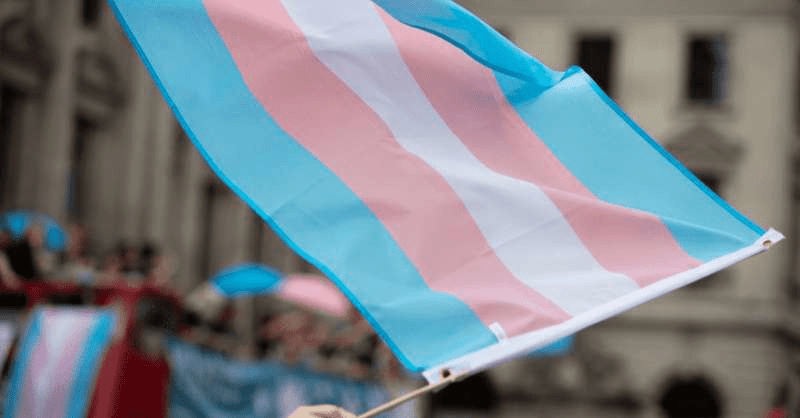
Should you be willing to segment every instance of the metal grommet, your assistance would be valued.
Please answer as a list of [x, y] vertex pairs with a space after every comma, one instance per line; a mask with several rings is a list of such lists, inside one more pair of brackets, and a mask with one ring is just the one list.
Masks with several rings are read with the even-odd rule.
[[449, 369], [442, 369], [441, 372], [441, 377], [444, 379], [446, 379], [450, 377], [452, 373], [451, 372]]
[[770, 240], [765, 240], [762, 244], [763, 247], [766, 248], [770, 248], [772, 244], [772, 241]]

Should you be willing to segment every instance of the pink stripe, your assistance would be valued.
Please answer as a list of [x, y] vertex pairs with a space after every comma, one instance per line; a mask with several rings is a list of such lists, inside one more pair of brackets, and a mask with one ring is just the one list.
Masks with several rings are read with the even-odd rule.
[[[508, 334], [515, 335], [561, 322], [569, 317], [564, 311], [513, 277], [497, 257], [460, 200], [446, 181], [421, 160], [405, 151], [396, 141], [381, 119], [315, 57], [303, 35], [278, 0], [204, 0], [208, 13], [231, 53], [248, 86], [268, 113], [293, 137], [342, 179], [374, 212], [414, 264], [431, 289], [453, 295], [468, 305], [485, 324], [500, 323]], [[280, 59], [266, 59], [272, 54], [280, 54]], [[292, 65], [269, 65], [285, 62]]]
[[640, 285], [644, 286], [702, 264], [685, 252], [659, 218], [650, 214], [600, 201], [566, 168], [519, 116], [500, 89], [492, 72], [449, 43], [429, 33], [404, 25], [375, 5], [389, 29], [414, 77], [430, 101], [451, 129], [462, 141], [486, 166], [499, 173], [530, 182], [541, 188], [559, 209], [585, 246], [606, 270], [626, 275]]
[[[48, 338], [48, 330], [52, 331], [54, 325], [52, 321], [56, 314], [45, 310], [40, 337], [30, 358], [29, 365], [29, 370], [22, 388], [21, 400], [17, 418], [47, 418], [63, 416], [66, 410], [68, 397], [73, 383], [75, 369], [93, 322], [93, 317], [91, 313], [78, 313], [71, 323], [71, 331], [66, 346], [55, 346], [51, 338]], [[46, 367], [49, 359], [57, 357], [57, 364], [53, 374], [48, 377]], [[40, 384], [44, 384], [50, 391], [43, 393], [44, 397], [39, 397], [35, 387]], [[43, 382], [47, 377], [57, 380]], [[37, 410], [41, 411], [41, 415], [37, 415]]]

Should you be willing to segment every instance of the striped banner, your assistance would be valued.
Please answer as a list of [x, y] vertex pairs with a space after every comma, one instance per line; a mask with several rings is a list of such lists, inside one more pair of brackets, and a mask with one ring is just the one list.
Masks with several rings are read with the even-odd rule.
[[4, 408], [4, 418], [77, 418], [86, 416], [100, 364], [112, 338], [116, 324], [116, 314], [111, 310], [55, 308], [46, 308], [35, 311], [28, 327], [19, 344], [19, 350], [13, 362]]
[[708, 189], [627, 117], [580, 68], [553, 72], [450, 0], [112, 0], [119, 18], [190, 137], [218, 175], [273, 227], [292, 247], [338, 283], [409, 369], [423, 372], [430, 381], [438, 381], [441, 368], [472, 372], [539, 348], [579, 330], [751, 256], [783, 237], [752, 223]]

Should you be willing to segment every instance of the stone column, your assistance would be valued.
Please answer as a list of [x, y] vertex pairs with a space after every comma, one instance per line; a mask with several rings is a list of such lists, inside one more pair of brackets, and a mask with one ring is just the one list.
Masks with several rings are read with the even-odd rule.
[[146, 205], [144, 192], [146, 187], [145, 177], [150, 167], [147, 157], [147, 148], [150, 120], [150, 108], [152, 104], [152, 82], [149, 74], [131, 47], [130, 50], [130, 69], [131, 73], [127, 105], [120, 134], [121, 143], [118, 152], [120, 156], [118, 168], [123, 175], [119, 185], [121, 192], [118, 203], [120, 217], [118, 227], [122, 238], [128, 242], [139, 242], [143, 237], [144, 209]]
[[38, 121], [40, 125], [40, 145], [38, 149], [38, 158], [29, 163], [37, 165], [38, 174], [35, 208], [49, 214], [62, 222], [66, 220], [66, 202], [68, 179], [71, 168], [74, 137], [75, 113], [74, 109], [76, 80], [75, 49], [78, 42], [78, 9], [79, 3], [75, 0], [61, 0], [48, 3], [49, 7], [46, 23], [43, 27], [51, 46], [54, 48], [55, 60], [53, 70], [40, 97], [40, 117]]
[[172, 175], [172, 167], [175, 138], [177, 134], [177, 125], [167, 104], [162, 97], [156, 86], [152, 84], [152, 128], [149, 139], [148, 160], [144, 165], [150, 169], [146, 171], [148, 187], [145, 193], [146, 211], [145, 235], [147, 240], [163, 247], [167, 243], [169, 216], [169, 198]]
[[173, 180], [175, 185], [174, 192], [170, 195], [172, 199], [171, 215], [172, 223], [172, 234], [171, 246], [175, 249], [178, 260], [179, 271], [176, 286], [184, 292], [191, 290], [205, 278], [200, 278], [200, 248], [202, 215], [204, 211], [203, 191], [205, 174], [203, 159], [194, 146], [190, 143], [189, 139], [184, 137], [176, 145], [175, 152], [180, 153], [181, 168]]
[[122, 157], [119, 152], [121, 141], [120, 134], [124, 125], [120, 122], [125, 118], [123, 113], [100, 125], [89, 140], [86, 158], [88, 162], [86, 176], [87, 180], [86, 225], [91, 239], [92, 251], [101, 263], [120, 237], [118, 228], [120, 215], [117, 209], [117, 202], [122, 191], [120, 185], [122, 178], [118, 168]]
[[20, 100], [18, 112], [19, 121], [13, 128], [20, 130], [15, 133], [17, 142], [14, 148], [15, 153], [10, 158], [17, 158], [16, 164], [11, 165], [11, 169], [17, 169], [16, 175], [10, 178], [15, 181], [13, 200], [9, 204], [17, 209], [26, 209], [36, 207], [38, 197], [36, 187], [37, 183], [39, 155], [39, 103], [31, 93], [26, 92]]
[[39, 174], [40, 156], [39, 149], [41, 141], [40, 134], [41, 129], [40, 118], [40, 101], [31, 95], [24, 101], [21, 126], [24, 131], [21, 135], [22, 140], [18, 149], [20, 161], [15, 203], [18, 208], [25, 209], [36, 208], [38, 200], [37, 188]]

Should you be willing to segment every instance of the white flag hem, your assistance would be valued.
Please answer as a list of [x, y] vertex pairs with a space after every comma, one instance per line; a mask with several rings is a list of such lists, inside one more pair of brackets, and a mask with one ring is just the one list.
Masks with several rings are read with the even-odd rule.
[[422, 374], [431, 385], [443, 381], [443, 371], [447, 370], [451, 374], [476, 373], [516, 357], [522, 356], [597, 323], [691, 283], [766, 250], [772, 245], [784, 239], [783, 234], [771, 228], [754, 243], [749, 246], [715, 259], [695, 268], [669, 277], [598, 307], [590, 310], [561, 324], [500, 341], [493, 345], [426, 370]]

